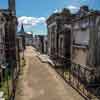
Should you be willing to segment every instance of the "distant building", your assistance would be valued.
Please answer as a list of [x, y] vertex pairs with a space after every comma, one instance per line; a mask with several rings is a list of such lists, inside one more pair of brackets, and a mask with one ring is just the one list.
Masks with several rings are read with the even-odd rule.
[[48, 37], [46, 36], [44, 36], [43, 42], [44, 46], [43, 44], [44, 48], [44, 50], [43, 50], [46, 55], [48, 52]]
[[28, 46], [33, 46], [33, 34], [30, 32], [29, 32], [25, 34], [25, 44]]
[[71, 43], [70, 45], [71, 28], [71, 17], [72, 17], [69, 10], [64, 8], [61, 12], [58, 12], [51, 15], [47, 20], [48, 36], [48, 51], [49, 55], [51, 58], [52, 59], [61, 65], [65, 64], [66, 62], [67, 64], [67, 60], [70, 64], [70, 47]]
[[43, 44], [44, 39], [43, 41], [44, 37], [43, 35], [35, 35], [35, 48], [41, 53], [43, 53], [44, 47], [44, 42]]
[[[23, 24], [22, 23], [20, 31], [16, 34], [17, 38], [19, 38], [21, 43], [20, 43], [20, 47], [22, 48], [19, 49], [24, 50], [25, 48], [25, 40], [26, 34], [24, 30]], [[21, 41], [22, 41], [23, 42], [21, 42]]]
[[48, 40], [47, 36], [43, 35], [35, 35], [34, 40], [33, 44], [34, 42], [34, 46], [39, 52], [47, 54], [48, 52]]
[[23, 41], [22, 37], [18, 36], [16, 38], [16, 44], [20, 47], [17, 49], [19, 49], [21, 53], [24, 49], [23, 46]]

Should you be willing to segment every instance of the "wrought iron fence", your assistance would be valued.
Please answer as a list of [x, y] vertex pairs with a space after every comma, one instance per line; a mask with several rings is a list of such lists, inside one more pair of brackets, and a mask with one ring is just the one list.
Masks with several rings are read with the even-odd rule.
[[[59, 70], [57, 69], [56, 70], [64, 79], [68, 84], [69, 82], [69, 86], [70, 85], [77, 91], [87, 100], [92, 100], [90, 99], [94, 100], [94, 98], [99, 98], [100, 100], [100, 82], [99, 82], [97, 77], [96, 76], [96, 71], [94, 69], [84, 66], [70, 62], [68, 63], [71, 63], [71, 67], [67, 66], [66, 65], [62, 71], [62, 66]], [[54, 67], [56, 68], [58, 67]], [[60, 72], [61, 71], [63, 72]]]
[[72, 64], [69, 75], [70, 77], [69, 76], [70, 82], [76, 89], [90, 100], [91, 99], [96, 97], [97, 95], [99, 97], [100, 94], [99, 93], [100, 84], [97, 80], [96, 73], [94, 69], [86, 67], [87, 66], [83, 66], [78, 64], [72, 63]]

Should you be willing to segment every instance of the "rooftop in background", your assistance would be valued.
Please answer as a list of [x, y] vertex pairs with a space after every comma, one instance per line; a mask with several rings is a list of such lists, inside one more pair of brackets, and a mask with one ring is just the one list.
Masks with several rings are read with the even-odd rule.
[[23, 24], [22, 24], [20, 29], [18, 33], [17, 31], [17, 35], [25, 35], [25, 33], [24, 29]]
[[47, 19], [47, 21], [50, 19], [54, 18], [54, 17], [62, 15], [60, 16], [67, 16], [65, 15], [75, 17], [76, 16], [78, 18], [85, 17], [92, 14], [99, 14], [100, 16], [100, 11], [99, 10], [89, 9], [90, 8], [86, 5], [84, 5], [80, 7], [80, 10], [79, 8], [77, 12], [73, 14], [72, 12], [71, 14], [71, 10], [67, 8], [63, 8], [62, 10], [54, 12], [54, 13], [50, 15]]

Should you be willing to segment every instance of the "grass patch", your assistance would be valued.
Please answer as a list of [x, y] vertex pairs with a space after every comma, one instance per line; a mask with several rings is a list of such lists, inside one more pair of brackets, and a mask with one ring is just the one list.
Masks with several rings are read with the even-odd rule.
[[26, 61], [23, 57], [22, 59], [22, 66], [23, 68], [26, 64]]
[[65, 79], [69, 79], [69, 72], [67, 71], [64, 72], [64, 77]]
[[[12, 90], [11, 89], [12, 84], [11, 77], [10, 75], [7, 76], [6, 74], [5, 77], [4, 81], [1, 82], [0, 92], [1, 91], [5, 92], [4, 93], [3, 99], [4, 98], [6, 99], [4, 100], [8, 100], [8, 99], [10, 95]], [[9, 91], [9, 96], [8, 93], [8, 89]]]

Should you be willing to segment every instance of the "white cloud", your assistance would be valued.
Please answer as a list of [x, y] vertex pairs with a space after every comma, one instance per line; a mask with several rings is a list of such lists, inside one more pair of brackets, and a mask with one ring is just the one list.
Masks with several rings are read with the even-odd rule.
[[75, 6], [71, 5], [67, 6], [67, 8], [71, 10], [72, 13], [76, 12], [76, 10], [77, 12], [79, 8]]
[[55, 13], [59, 12], [59, 10], [57, 9], [55, 9], [54, 12]]
[[27, 32], [27, 34], [32, 34], [32, 32]]
[[44, 18], [46, 17], [42, 17], [36, 18], [38, 17], [33, 17], [21, 16], [22, 17], [18, 17], [18, 22], [20, 26], [23, 22], [24, 25], [32, 26], [36, 26], [38, 24], [43, 23], [44, 24], [46, 19]]
[[22, 23], [24, 26], [25, 30], [30, 30], [34, 27], [40, 25], [38, 24], [42, 24], [45, 25], [46, 23], [45, 24], [46, 18], [44, 17], [34, 17], [28, 16], [30, 17], [26, 16], [20, 16], [22, 17], [18, 17], [18, 32], [20, 30]]
[[70, 6], [67, 7], [70, 9], [77, 9], [77, 7], [75, 6], [70, 5]]

